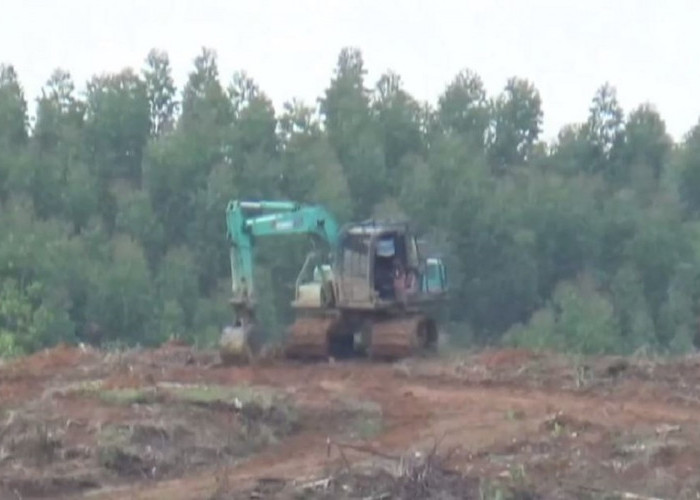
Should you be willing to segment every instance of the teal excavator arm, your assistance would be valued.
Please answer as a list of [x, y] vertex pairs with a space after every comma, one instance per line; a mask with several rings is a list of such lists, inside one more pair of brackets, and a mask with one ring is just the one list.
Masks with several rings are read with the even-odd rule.
[[230, 256], [233, 298], [232, 302], [236, 308], [237, 316], [252, 314], [256, 291], [253, 277], [254, 265], [254, 243], [257, 236], [277, 236], [299, 234], [308, 234], [315, 240], [334, 249], [338, 243], [339, 235], [339, 226], [335, 218], [324, 208], [318, 205], [305, 205], [294, 202], [282, 201], [242, 201], [234, 200], [229, 203], [226, 212], [227, 236], [230, 243]]

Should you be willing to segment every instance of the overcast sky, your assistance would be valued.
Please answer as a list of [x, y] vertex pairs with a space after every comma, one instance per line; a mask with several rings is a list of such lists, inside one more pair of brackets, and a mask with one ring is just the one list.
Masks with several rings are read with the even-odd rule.
[[328, 84], [340, 49], [348, 45], [362, 49], [371, 84], [388, 68], [400, 74], [407, 90], [419, 99], [433, 103], [456, 73], [467, 66], [481, 75], [491, 95], [499, 92], [508, 77], [514, 75], [532, 80], [543, 97], [545, 138], [553, 137], [563, 124], [584, 120], [594, 91], [607, 80], [617, 87], [619, 99], [626, 111], [647, 100], [657, 106], [670, 132], [678, 140], [700, 118], [700, 29], [700, 0], [633, 1], [629, 0], [510, 0], [397, 0], [393, 1], [229, 0], [166, 1], [3, 0], [0, 21], [0, 61], [15, 64], [29, 100], [34, 100], [54, 67], [69, 69], [81, 89], [90, 75], [131, 66], [139, 69], [150, 47], [168, 51], [180, 88], [202, 45], [217, 50], [222, 78], [226, 84], [235, 70], [245, 69], [278, 106], [295, 96], [312, 104]]

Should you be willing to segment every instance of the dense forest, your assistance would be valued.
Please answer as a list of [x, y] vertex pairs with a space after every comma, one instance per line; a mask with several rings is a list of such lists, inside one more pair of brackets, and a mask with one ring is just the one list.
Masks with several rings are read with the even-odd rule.
[[[55, 70], [37, 100], [32, 124], [20, 77], [10, 63], [0, 68], [0, 357], [26, 353], [60, 342], [153, 345], [175, 335], [201, 345], [212, 343], [232, 316], [224, 211], [228, 199], [288, 199], [325, 204], [344, 222], [375, 216], [409, 217], [448, 265], [451, 295], [445, 331], [464, 345], [494, 343], [560, 349], [583, 353], [632, 352], [641, 348], [670, 353], [693, 350], [700, 302], [700, 123], [677, 145], [668, 135], [662, 118], [650, 103], [626, 113], [620, 108], [613, 85], [603, 84], [591, 97], [587, 121], [565, 126], [551, 144], [541, 140], [542, 98], [533, 83], [513, 76], [496, 96], [489, 96], [477, 72], [466, 69], [449, 81], [434, 106], [419, 102], [403, 89], [400, 76], [388, 71], [376, 82], [368, 82], [361, 52], [346, 47], [340, 53], [326, 89], [316, 104], [291, 100], [280, 111], [244, 71], [225, 78], [218, 73], [216, 53], [204, 48], [196, 58], [182, 90], [176, 88], [167, 53], [154, 50], [147, 55], [142, 69], [94, 76], [79, 93], [68, 70]], [[304, 241], [265, 241], [260, 255], [259, 278], [263, 290], [262, 317], [273, 336], [289, 318], [293, 279], [303, 259]]]

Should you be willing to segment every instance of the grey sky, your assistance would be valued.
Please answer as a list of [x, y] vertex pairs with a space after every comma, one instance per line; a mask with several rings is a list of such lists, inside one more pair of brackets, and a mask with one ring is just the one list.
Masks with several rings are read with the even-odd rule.
[[172, 1], [4, 0], [0, 22], [0, 61], [16, 65], [28, 99], [33, 100], [55, 66], [69, 70], [80, 87], [93, 74], [131, 66], [139, 69], [150, 47], [165, 49], [170, 55], [178, 85], [182, 85], [202, 45], [217, 50], [222, 79], [226, 83], [236, 69], [245, 69], [278, 106], [295, 96], [312, 104], [328, 84], [340, 47], [350, 45], [362, 48], [371, 84], [387, 68], [401, 74], [407, 90], [417, 98], [434, 103], [446, 85], [461, 68], [469, 67], [481, 75], [492, 95], [498, 92], [511, 74], [532, 80], [543, 96], [545, 138], [553, 137], [563, 124], [583, 120], [594, 91], [606, 80], [616, 86], [621, 103], [627, 112], [646, 100], [656, 105], [676, 140], [696, 124], [700, 115], [700, 65], [696, 64], [700, 49], [700, 3], [696, 0], [634, 1], [490, 0], [316, 1], [306, 0]]

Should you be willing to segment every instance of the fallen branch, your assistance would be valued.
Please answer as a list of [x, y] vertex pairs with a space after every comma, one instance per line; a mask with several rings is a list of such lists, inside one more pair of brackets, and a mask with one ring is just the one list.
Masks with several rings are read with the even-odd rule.
[[[369, 446], [356, 444], [343, 443], [329, 439], [327, 441], [327, 456], [329, 456], [332, 445], [333, 446], [337, 447], [341, 454], [344, 449], [347, 449], [368, 454], [389, 460], [398, 461], [405, 460], [405, 456], [388, 454], [377, 450]], [[438, 455], [437, 452], [440, 444], [444, 438], [444, 435], [443, 438], [436, 440], [431, 450], [426, 455], [426, 460], [432, 459]], [[455, 446], [450, 449], [445, 456], [442, 457], [441, 464], [447, 461], [453, 456], [455, 452], [461, 448], [460, 446]], [[347, 460], [343, 453], [343, 458], [347, 463]]]
[[330, 477], [322, 479], [316, 480], [300, 485], [300, 489], [319, 489], [317, 488], [327, 489], [331, 481]]
[[330, 441], [330, 445], [335, 445], [342, 453], [342, 450], [347, 449], [359, 452], [368, 454], [389, 460], [400, 461], [402, 457], [401, 456], [391, 455], [377, 450], [369, 446], [358, 445], [346, 443], [342, 443], [335, 441]]

